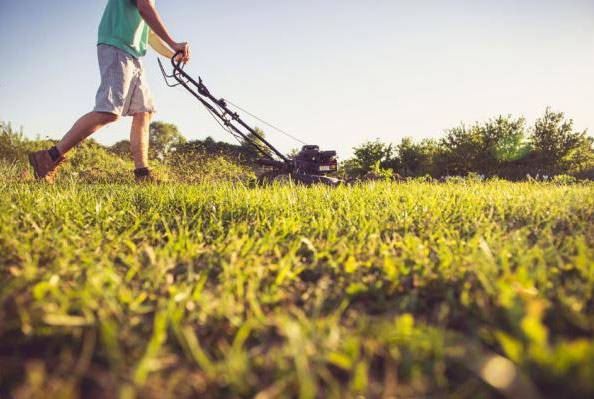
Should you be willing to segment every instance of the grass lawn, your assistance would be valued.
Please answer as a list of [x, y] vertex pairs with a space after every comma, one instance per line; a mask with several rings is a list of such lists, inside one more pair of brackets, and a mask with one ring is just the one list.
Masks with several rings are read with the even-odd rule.
[[63, 183], [53, 187], [4, 179], [0, 183], [0, 398], [279, 398], [540, 398], [579, 398], [594, 397], [594, 184], [560, 185], [536, 183], [378, 183], [333, 189], [292, 187], [248, 188], [238, 184], [139, 186]]

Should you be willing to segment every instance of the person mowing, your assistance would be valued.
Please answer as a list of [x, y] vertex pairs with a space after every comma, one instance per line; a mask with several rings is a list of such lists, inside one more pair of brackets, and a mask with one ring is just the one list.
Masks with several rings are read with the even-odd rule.
[[136, 181], [153, 181], [148, 163], [149, 128], [152, 117], [155, 111], [154, 103], [146, 79], [146, 75], [140, 59], [145, 56], [148, 45], [164, 57], [170, 58], [178, 52], [185, 63], [190, 59], [189, 45], [185, 42], [175, 42], [170, 35], [154, 5], [154, 0], [109, 0], [99, 26], [97, 51], [101, 78], [101, 83], [96, 96], [96, 104], [93, 111], [81, 117], [58, 143], [50, 149], [29, 153], [29, 161], [33, 168], [35, 177], [53, 183], [56, 169], [65, 159], [66, 153], [96, 131], [124, 116], [132, 116], [130, 145], [135, 165], [134, 173]]

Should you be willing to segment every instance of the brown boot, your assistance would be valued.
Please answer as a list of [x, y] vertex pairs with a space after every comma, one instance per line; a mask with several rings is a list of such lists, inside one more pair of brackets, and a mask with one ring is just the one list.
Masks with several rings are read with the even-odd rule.
[[54, 183], [55, 179], [55, 172], [60, 164], [65, 161], [66, 157], [62, 156], [55, 161], [52, 159], [48, 150], [44, 150], [40, 151], [29, 153], [29, 162], [33, 168], [34, 174], [37, 179], [42, 179], [49, 183]]

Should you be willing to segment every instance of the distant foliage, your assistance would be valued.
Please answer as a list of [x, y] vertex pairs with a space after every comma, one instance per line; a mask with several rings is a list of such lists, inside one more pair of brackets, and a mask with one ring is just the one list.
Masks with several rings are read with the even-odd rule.
[[256, 127], [254, 130], [256, 134], [250, 133], [249, 132], [247, 136], [250, 141], [243, 140], [240, 146], [244, 147], [247, 153], [253, 153], [255, 157], [262, 158], [263, 154], [249, 142], [254, 142], [257, 146], [267, 154], [272, 154], [272, 152], [263, 142], [259, 137], [266, 140], [265, 136], [266, 136], [264, 131]]
[[[221, 181], [249, 181], [255, 178], [253, 171], [240, 165], [240, 160], [247, 162], [248, 154], [242, 146], [235, 146], [225, 143], [218, 143], [210, 138], [201, 142], [197, 141], [188, 143], [180, 133], [175, 125], [156, 122], [151, 125], [151, 166], [162, 181], [175, 181], [191, 183]], [[58, 173], [61, 180], [73, 179], [89, 183], [132, 183], [134, 166], [131, 158], [130, 141], [123, 140], [109, 147], [104, 146], [91, 139], [87, 139], [67, 154], [68, 161], [61, 166]], [[4, 176], [19, 176], [19, 179], [33, 179], [27, 159], [28, 152], [51, 147], [56, 142], [48, 140], [31, 140], [26, 138], [21, 131], [17, 131], [8, 123], [0, 122], [0, 159]]]
[[223, 156], [210, 156], [202, 154], [176, 154], [163, 165], [168, 174], [169, 180], [186, 183], [210, 183], [218, 181], [239, 181], [246, 182], [255, 181], [256, 176], [253, 171], [229, 160]]
[[176, 125], [158, 121], [156, 121], [151, 123], [149, 132], [150, 140], [149, 154], [152, 159], [164, 160], [169, 154], [175, 151], [177, 147], [186, 143], [186, 139], [179, 131]]
[[405, 137], [397, 147], [398, 160], [391, 162], [398, 165], [397, 170], [399, 174], [405, 176], [416, 177], [437, 174], [434, 172], [437, 155], [440, 151], [440, 147], [437, 141], [430, 139], [426, 139], [416, 144], [411, 137]]
[[22, 132], [14, 132], [11, 125], [0, 121], [0, 155], [3, 159], [8, 160], [13, 160], [18, 153], [18, 149], [20, 142], [22, 142]]
[[560, 173], [571, 169], [573, 165], [570, 163], [571, 156], [585, 150], [590, 153], [590, 160], [592, 156], [592, 140], [586, 137], [586, 132], [576, 132], [573, 128], [573, 120], [566, 120], [563, 113], [557, 113], [547, 109], [544, 116], [537, 121], [531, 135], [530, 140], [534, 152], [535, 160], [543, 173]]
[[109, 147], [108, 148], [108, 152], [115, 155], [122, 157], [127, 157], [131, 154], [130, 141], [128, 140], [122, 140], [118, 142]]
[[478, 122], [469, 126], [462, 124], [445, 131], [445, 136], [438, 140], [427, 139], [417, 143], [408, 137], [403, 138], [400, 144], [395, 146], [378, 141], [370, 142], [354, 148], [354, 157], [342, 163], [344, 174], [350, 177], [361, 177], [370, 171], [375, 163], [379, 161], [383, 168], [389, 168], [403, 176], [416, 177], [428, 175], [437, 178], [452, 176], [465, 176], [471, 173], [487, 177], [498, 177], [513, 180], [523, 180], [528, 175], [534, 176], [539, 175], [575, 174], [585, 178], [591, 178], [594, 173], [594, 156], [593, 139], [582, 132], [574, 131], [572, 119], [566, 119], [563, 113], [553, 111], [548, 107], [543, 117], [537, 120], [533, 127], [527, 127], [525, 119], [509, 116], [500, 116], [483, 123]]
[[208, 137], [203, 140], [193, 140], [181, 145], [177, 147], [175, 152], [172, 156], [170, 161], [174, 161], [181, 155], [186, 156], [191, 155], [197, 157], [206, 157], [210, 156], [215, 157], [222, 157], [240, 164], [249, 164], [256, 158], [256, 154], [250, 149], [243, 145], [232, 144], [224, 142], [215, 141], [212, 137]]
[[342, 168], [345, 174], [349, 177], [359, 177], [373, 171], [374, 167], [379, 163], [379, 167], [386, 168], [394, 165], [389, 164], [394, 160], [393, 156], [394, 154], [392, 145], [384, 144], [377, 139], [374, 141], [369, 141], [354, 149], [355, 157], [342, 163]]
[[446, 135], [440, 142], [440, 152], [438, 158], [438, 166], [437, 171], [442, 175], [465, 175], [474, 172], [490, 176], [506, 174], [506, 170], [516, 161], [524, 159], [529, 154], [529, 147], [525, 140], [525, 122], [524, 118], [514, 119], [510, 116], [505, 117], [501, 116], [482, 124], [477, 122], [473, 126], [469, 127], [462, 125], [446, 131]]
[[88, 139], [75, 148], [67, 154], [68, 160], [59, 170], [59, 174], [64, 178], [78, 179], [90, 183], [124, 183], [132, 181], [132, 173], [134, 166], [131, 160], [129, 151], [126, 157], [113, 156], [107, 148], [92, 139]]
[[[575, 131], [572, 120], [548, 108], [533, 126], [527, 126], [525, 119], [507, 115], [470, 125], [462, 124], [446, 130], [440, 139], [425, 139], [417, 143], [411, 137], [404, 137], [399, 144], [384, 143], [378, 139], [366, 142], [354, 148], [354, 157], [341, 162], [339, 174], [346, 178], [359, 178], [370, 175], [417, 178], [424, 177], [443, 180], [457, 176], [464, 177], [474, 173], [485, 178], [501, 178], [511, 180], [526, 180], [527, 176], [550, 177], [563, 174], [575, 176], [579, 179], [594, 179], [594, 140], [583, 131]], [[211, 136], [203, 140], [187, 141], [174, 124], [156, 121], [150, 125], [150, 156], [152, 164], [165, 176], [186, 181], [240, 178], [244, 181], [260, 171], [253, 161], [261, 156], [247, 141], [237, 144], [215, 141]], [[67, 155], [72, 160], [63, 172], [72, 176], [78, 174], [92, 179], [121, 181], [129, 178], [131, 166], [130, 141], [124, 140], [107, 147], [90, 140]], [[27, 152], [54, 145], [50, 140], [30, 140], [7, 123], [0, 122], [0, 158], [9, 162], [18, 162], [21, 168], [26, 169]], [[255, 129], [261, 137], [265, 137], [263, 130]], [[191, 177], [192, 170], [203, 177]], [[297, 149], [289, 153], [289, 158], [297, 153]], [[257, 143], [259, 138], [250, 135]]]
[[17, 131], [13, 128], [11, 124], [0, 121], [0, 158], [9, 162], [22, 161], [26, 156], [26, 152], [30, 149], [29, 141], [24, 136], [22, 129]]

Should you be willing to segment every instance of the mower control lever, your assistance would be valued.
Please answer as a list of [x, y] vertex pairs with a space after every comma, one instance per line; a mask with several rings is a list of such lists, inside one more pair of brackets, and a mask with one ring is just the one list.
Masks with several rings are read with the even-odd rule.
[[[229, 109], [225, 100], [214, 97], [205, 85], [200, 77], [196, 80], [183, 70], [185, 64], [179, 56], [183, 54], [182, 52], [178, 52], [170, 59], [173, 70], [171, 74], [167, 74], [159, 58], [158, 61], [167, 85], [171, 87], [182, 86], [203, 105], [204, 105], [211, 114], [223, 124], [230, 133], [249, 145], [255, 150], [258, 155], [270, 160], [274, 160], [273, 153], [284, 162], [289, 162], [289, 159], [263, 137], [254, 129], [246, 124], [239, 116], [238, 114]], [[170, 83], [171, 79], [175, 80], [175, 83]], [[227, 116], [232, 116], [230, 121]]]

